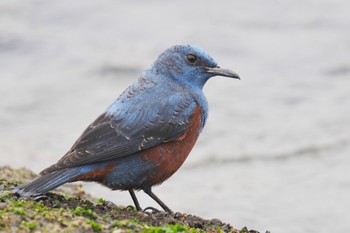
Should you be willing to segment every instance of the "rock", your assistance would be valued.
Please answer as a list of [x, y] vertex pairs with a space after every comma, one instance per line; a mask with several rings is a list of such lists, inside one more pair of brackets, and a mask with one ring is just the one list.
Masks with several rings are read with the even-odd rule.
[[14, 170], [8, 167], [0, 167], [0, 232], [46, 232], [50, 231], [59, 232], [126, 232], [124, 231], [139, 232], [145, 231], [154, 232], [169, 232], [201, 230], [212, 232], [257, 233], [256, 231], [239, 231], [217, 219], [207, 220], [194, 215], [189, 215], [182, 213], [169, 214], [152, 208], [152, 212], [137, 212], [133, 208], [118, 206], [109, 201], [92, 197], [84, 192], [80, 192], [78, 197], [71, 194], [76, 194], [77, 186], [70, 184], [60, 189], [58, 189], [60, 193], [52, 192], [43, 195], [38, 198], [23, 198], [10, 192], [15, 187], [22, 183], [32, 179], [37, 176], [30, 171], [25, 169]]

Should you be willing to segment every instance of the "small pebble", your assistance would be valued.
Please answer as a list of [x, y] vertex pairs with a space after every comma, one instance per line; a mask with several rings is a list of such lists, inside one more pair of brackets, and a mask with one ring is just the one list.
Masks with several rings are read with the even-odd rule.
[[218, 219], [214, 219], [210, 220], [211, 224], [217, 226], [221, 226], [222, 225], [222, 221]]

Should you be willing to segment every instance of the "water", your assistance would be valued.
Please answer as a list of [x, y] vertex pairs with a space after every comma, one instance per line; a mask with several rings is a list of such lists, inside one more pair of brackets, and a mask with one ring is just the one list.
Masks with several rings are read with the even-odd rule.
[[[0, 4], [0, 160], [0, 165], [30, 168], [37, 172], [53, 163], [65, 153], [88, 124], [93, 120], [165, 49], [174, 44], [189, 43], [199, 45], [219, 61], [220, 65], [234, 70], [242, 77], [241, 81], [219, 78], [211, 79], [205, 88], [210, 107], [209, 120], [195, 148], [182, 168], [164, 184], [154, 189], [155, 193], [174, 210], [196, 214], [208, 218], [219, 218], [237, 227], [248, 226], [261, 231], [282, 232], [340, 232], [349, 230], [348, 209], [350, 202], [350, 134], [350, 26], [349, 1], [294, 1], [191, 1], [95, 1], [48, 1], [30, 0], [24, 1], [2, 0]], [[86, 189], [93, 194], [126, 205], [133, 203], [127, 193], [114, 192], [95, 184], [86, 184]], [[157, 206], [154, 202], [139, 192], [142, 206]]]

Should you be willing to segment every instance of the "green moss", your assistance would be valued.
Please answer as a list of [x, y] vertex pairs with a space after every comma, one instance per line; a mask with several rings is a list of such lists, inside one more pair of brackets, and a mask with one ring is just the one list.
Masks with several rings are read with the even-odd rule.
[[176, 225], [167, 225], [163, 226], [149, 227], [143, 230], [142, 233], [174, 233], [178, 232], [193, 233], [205, 233], [206, 231], [198, 229], [192, 228], [188, 228], [184, 226], [179, 224], [174, 224]]
[[33, 222], [22, 221], [21, 226], [21, 228], [27, 228], [32, 231], [33, 230], [37, 227], [37, 224]]
[[15, 186], [19, 185], [19, 182], [15, 180], [0, 179], [0, 183], [4, 185], [2, 186], [8, 187]]
[[137, 209], [133, 206], [130, 205], [126, 207], [126, 210], [130, 211], [134, 211]]
[[128, 220], [117, 220], [113, 223], [112, 227], [114, 230], [121, 229], [128, 231], [135, 232], [140, 232], [146, 227], [148, 227], [147, 224], [136, 219], [130, 219]]
[[27, 213], [23, 208], [19, 207], [20, 208], [14, 208], [12, 209], [12, 213], [19, 215], [26, 215]]
[[[199, 229], [193, 228], [189, 228], [183, 225], [179, 224], [168, 224], [161, 226], [150, 226], [146, 223], [142, 222], [140, 222], [136, 219], [131, 220], [116, 221], [113, 225], [115, 230], [116, 229], [121, 229], [134, 232], [134, 231], [138, 232], [147, 233], [173, 233], [177, 232], [194, 233], [203, 233], [207, 231]], [[210, 231], [213, 232], [221, 232], [219, 231]]]
[[248, 229], [245, 227], [244, 227], [238, 232], [241, 233], [249, 233]]
[[86, 209], [82, 207], [79, 206], [75, 208], [73, 212], [74, 214], [78, 216], [82, 216], [90, 218], [94, 218], [95, 217], [93, 211], [90, 209]]
[[97, 203], [100, 204], [104, 204], [105, 200], [104, 199], [100, 197], [100, 198], [97, 199]]
[[88, 220], [87, 223], [91, 225], [92, 229], [96, 232], [101, 231], [103, 227], [102, 228], [102, 224], [97, 223], [93, 220]]
[[15, 207], [23, 207], [26, 202], [23, 200], [9, 200], [8, 203], [10, 206]]
[[[5, 192], [0, 193], [0, 202], [7, 200], [10, 198], [11, 198], [12, 195], [11, 192], [7, 191], [3, 191]], [[1, 180], [0, 182], [1, 184]]]

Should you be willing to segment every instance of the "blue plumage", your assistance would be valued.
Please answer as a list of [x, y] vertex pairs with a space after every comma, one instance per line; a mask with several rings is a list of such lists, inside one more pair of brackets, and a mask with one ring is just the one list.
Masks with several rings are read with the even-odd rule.
[[239, 78], [235, 73], [229, 70], [220, 68], [215, 61], [200, 48], [188, 45], [180, 45], [171, 47], [161, 54], [151, 67], [144, 72], [137, 82], [128, 87], [83, 133], [68, 152], [56, 163], [41, 172], [41, 176], [33, 181], [18, 188], [14, 191], [23, 196], [33, 196], [48, 192], [64, 183], [81, 180], [98, 182], [112, 189], [129, 190], [137, 209], [141, 210], [133, 190], [142, 189], [160, 204], [166, 212], [172, 211], [152, 193], [151, 187], [162, 182], [172, 175], [183, 163], [196, 141], [205, 124], [208, 113], [207, 101], [202, 91], [204, 85], [208, 79], [214, 76], [225, 76], [235, 78]]

